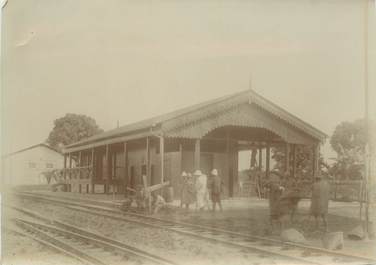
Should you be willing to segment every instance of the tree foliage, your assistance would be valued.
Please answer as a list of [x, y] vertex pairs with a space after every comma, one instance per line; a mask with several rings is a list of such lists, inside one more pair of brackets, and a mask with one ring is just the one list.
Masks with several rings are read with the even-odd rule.
[[351, 122], [342, 122], [336, 126], [335, 130], [330, 140], [330, 143], [332, 147], [337, 154], [335, 161], [330, 170], [331, 174], [338, 179], [360, 179], [362, 175], [361, 173], [364, 163], [364, 152], [367, 139], [366, 124], [364, 120], [360, 119]]
[[96, 122], [94, 119], [85, 115], [73, 114], [68, 113], [65, 116], [55, 120], [53, 129], [50, 133], [47, 142], [53, 147], [59, 149], [63, 146], [65, 146], [89, 137], [104, 131], [96, 124]]
[[349, 151], [355, 152], [351, 150], [358, 150], [360, 151], [364, 149], [367, 140], [366, 135], [366, 125], [364, 120], [359, 119], [353, 122], [349, 122], [345, 121], [336, 126], [335, 130], [330, 140], [330, 144], [333, 149], [337, 154], [339, 156], [346, 156]]

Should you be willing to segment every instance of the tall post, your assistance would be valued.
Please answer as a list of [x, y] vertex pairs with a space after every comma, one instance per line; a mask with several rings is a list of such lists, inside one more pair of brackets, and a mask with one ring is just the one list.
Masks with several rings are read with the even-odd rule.
[[71, 175], [72, 161], [72, 157], [71, 153], [68, 154], [69, 166], [69, 177], [70, 181], [72, 176]]
[[129, 184], [128, 181], [128, 157], [127, 146], [127, 142], [124, 142], [123, 145], [124, 169], [124, 180], [123, 180], [125, 184], [124, 187], [125, 190], [124, 191], [125, 196], [127, 196], [127, 188]]
[[91, 150], [91, 163], [88, 165], [92, 167], [92, 179], [94, 175], [94, 161], [95, 157], [94, 159], [95, 152], [93, 147]]
[[115, 199], [115, 192], [117, 192], [117, 186], [118, 186], [116, 178], [116, 152], [114, 152], [112, 151], [110, 156], [111, 158], [111, 162], [110, 160], [111, 166], [111, 179], [112, 193], [112, 197], [114, 201]]
[[[150, 138], [148, 137], [146, 137], [146, 162], [145, 160], [146, 168], [146, 178], [149, 184], [150, 182]], [[145, 186], [145, 183], [144, 184]]]
[[195, 170], [200, 169], [200, 153], [201, 155], [200, 147], [200, 139], [196, 139], [195, 143], [194, 156], [194, 168], [197, 169]]
[[69, 169], [68, 174], [69, 180], [68, 191], [71, 192], [71, 187], [72, 183], [71, 179], [72, 179], [71, 173], [72, 169], [71, 171], [72, 167], [72, 156], [70, 152], [68, 154], [69, 165]]
[[375, 10], [375, 1], [370, 1], [366, 0], [365, 3], [364, 27], [365, 25], [364, 34], [364, 94], [365, 106], [364, 113], [366, 132], [366, 143], [364, 149], [364, 180], [363, 178], [365, 193], [365, 224], [366, 236], [368, 239], [370, 230], [369, 223], [369, 209], [371, 197], [370, 194], [373, 183], [371, 176], [371, 168], [374, 162], [371, 158], [373, 154], [371, 145], [374, 143], [370, 140], [371, 136], [369, 114], [369, 82], [368, 78], [369, 72], [368, 52], [369, 38], [369, 7], [370, 3]]
[[164, 137], [162, 136], [158, 139], [160, 139], [160, 151], [161, 173], [161, 183], [165, 182], [164, 181]]
[[319, 144], [315, 144], [313, 147], [313, 178], [315, 178], [319, 172], [319, 160], [320, 146]]
[[289, 175], [290, 173], [290, 144], [288, 143], [286, 143], [285, 148], [285, 174]]
[[180, 174], [183, 170], [183, 144], [181, 143], [179, 143], [179, 148], [180, 164], [180, 168], [179, 172]]
[[90, 177], [91, 187], [91, 193], [95, 193], [95, 186], [94, 182], [95, 166], [94, 160], [95, 150], [93, 147], [91, 150], [91, 173]]
[[292, 173], [292, 177], [295, 178], [296, 176], [296, 166], [297, 150], [297, 146], [295, 143], [293, 146], [293, 158]]
[[262, 169], [262, 147], [260, 147], [258, 153], [259, 151], [259, 160], [258, 165], [259, 163], [259, 169], [261, 173]]
[[82, 159], [81, 161], [82, 157], [82, 151], [79, 151], [78, 164], [78, 171], [79, 175], [78, 173], [78, 178], [81, 179], [81, 173]]
[[105, 168], [106, 180], [105, 193], [107, 194], [109, 192], [110, 178], [110, 174], [109, 169], [110, 171], [109, 160], [109, 146], [107, 143], [106, 147], [105, 156]]
[[112, 175], [113, 179], [117, 179], [117, 175], [118, 177], [117, 172], [118, 171], [117, 168], [118, 170], [117, 166], [118, 156], [116, 152], [115, 151], [112, 155]]
[[67, 162], [67, 156], [68, 155], [64, 154], [64, 180], [66, 180], [66, 176]]
[[227, 161], [228, 175], [229, 177], [228, 182], [229, 197], [232, 197], [233, 195], [233, 180], [234, 176], [233, 164], [233, 156], [232, 149], [230, 145], [230, 134], [229, 130], [226, 130], [226, 153]]
[[268, 178], [270, 174], [270, 146], [271, 145], [267, 144], [266, 151], [266, 177]]

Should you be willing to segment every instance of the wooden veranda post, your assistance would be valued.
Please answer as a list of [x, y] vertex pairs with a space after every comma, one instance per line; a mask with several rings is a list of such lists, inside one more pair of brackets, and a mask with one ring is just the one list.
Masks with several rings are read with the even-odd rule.
[[289, 175], [290, 173], [290, 144], [288, 143], [286, 143], [285, 150], [285, 174]]
[[164, 181], [164, 137], [162, 136], [159, 138], [160, 142], [160, 156], [161, 162], [160, 160], [161, 166], [161, 183], [165, 182]]
[[91, 193], [95, 193], [94, 174], [95, 170], [94, 156], [96, 154], [94, 153], [95, 151], [93, 147], [91, 150], [91, 172], [90, 177], [91, 189]]
[[200, 152], [201, 154], [200, 147], [200, 139], [196, 139], [195, 143], [194, 156], [194, 166], [195, 170], [201, 169], [200, 168]]
[[270, 145], [268, 144], [266, 148], [266, 177], [268, 178], [270, 174]]
[[114, 201], [115, 199], [115, 193], [117, 190], [118, 184], [117, 186], [116, 177], [116, 161], [117, 155], [116, 157], [116, 152], [111, 152], [110, 158], [112, 159], [110, 160], [111, 166], [111, 175], [110, 173], [111, 179], [112, 193], [112, 197]]
[[71, 153], [68, 154], [69, 166], [69, 170], [68, 173], [69, 171], [68, 177], [69, 175], [69, 179], [71, 179], [71, 174], [72, 162], [72, 158]]
[[128, 157], [127, 146], [127, 142], [124, 142], [123, 145], [123, 149], [124, 165], [124, 181], [125, 185], [124, 186], [124, 193], [126, 197], [127, 195], [127, 188], [129, 183], [128, 178]]
[[72, 177], [71, 177], [72, 161], [72, 157], [70, 151], [68, 154], [69, 165], [69, 169], [68, 174], [69, 180], [68, 191], [71, 192], [71, 181]]
[[182, 173], [183, 169], [183, 144], [181, 143], [179, 143], [179, 148], [180, 164], [180, 168], [179, 173]]
[[105, 156], [105, 167], [106, 181], [105, 192], [106, 194], [109, 192], [110, 178], [109, 180], [110, 176], [110, 174], [109, 170], [110, 172], [109, 159], [109, 146], [107, 143], [106, 147]]
[[259, 150], [259, 160], [258, 165], [259, 163], [259, 169], [261, 173], [262, 169], [262, 147], [260, 147]]
[[66, 176], [67, 162], [67, 156], [68, 155], [64, 154], [64, 180], [66, 180]]
[[83, 152], [79, 151], [78, 164], [78, 173], [79, 171], [78, 176], [78, 178], [81, 179], [81, 172], [82, 160], [81, 162], [82, 157], [82, 153]]
[[319, 158], [320, 148], [319, 144], [317, 144], [313, 146], [313, 177], [314, 179], [319, 173]]
[[296, 165], [297, 151], [297, 147], [295, 143], [293, 146], [292, 152], [293, 150], [293, 158], [292, 173], [292, 177], [295, 178], [296, 176]]
[[145, 174], [146, 172], [146, 178], [148, 183], [150, 183], [150, 138], [148, 137], [146, 137], [146, 159], [145, 164], [146, 170]]
[[228, 175], [229, 177], [228, 181], [229, 181], [228, 185], [229, 197], [233, 197], [233, 181], [234, 176], [233, 171], [233, 154], [232, 149], [230, 145], [230, 134], [229, 130], [226, 130], [226, 151]]

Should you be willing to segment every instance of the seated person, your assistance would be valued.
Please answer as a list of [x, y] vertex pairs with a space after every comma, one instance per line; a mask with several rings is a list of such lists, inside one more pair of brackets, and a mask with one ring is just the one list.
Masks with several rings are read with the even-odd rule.
[[167, 204], [165, 200], [161, 195], [156, 195], [158, 194], [154, 193], [152, 195], [153, 200], [152, 205], [153, 212], [154, 214], [158, 213], [161, 209], [163, 209], [167, 207]]

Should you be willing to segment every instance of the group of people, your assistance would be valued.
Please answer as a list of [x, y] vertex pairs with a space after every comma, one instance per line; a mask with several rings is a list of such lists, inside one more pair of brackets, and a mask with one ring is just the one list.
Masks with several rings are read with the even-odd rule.
[[[272, 226], [274, 221], [278, 221], [280, 226], [284, 226], [285, 222], [286, 222], [284, 217], [290, 216], [290, 223], [292, 221], [299, 202], [302, 197], [301, 192], [294, 179], [288, 178], [282, 180], [280, 175], [276, 172], [271, 172], [267, 185], [269, 196], [270, 221]], [[317, 175], [313, 184], [310, 209], [310, 216], [315, 217], [316, 229], [319, 225], [319, 218], [321, 218], [323, 222], [325, 230], [327, 230], [327, 217], [330, 194], [330, 184], [323, 176]]]
[[223, 182], [221, 178], [218, 173], [218, 169], [213, 169], [209, 178], [199, 170], [196, 170], [193, 174], [183, 171], [181, 177], [182, 175], [181, 200], [181, 207], [185, 206], [188, 210], [190, 204], [196, 204], [196, 210], [210, 209], [209, 201], [211, 198], [212, 204], [212, 210], [215, 211], [217, 203], [222, 212], [221, 195], [223, 188]]
[[133, 192], [133, 196], [128, 196], [124, 201], [121, 207], [121, 209], [125, 210], [129, 210], [129, 209], [134, 201], [135, 202], [138, 210], [143, 210], [148, 209], [150, 213], [158, 213], [161, 209], [166, 208], [167, 204], [165, 199], [157, 192], [151, 192], [146, 189], [143, 185], [138, 185], [137, 184], [136, 189], [128, 188], [129, 191]]

